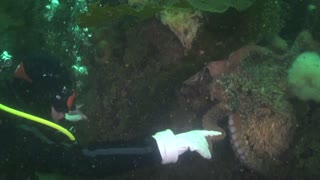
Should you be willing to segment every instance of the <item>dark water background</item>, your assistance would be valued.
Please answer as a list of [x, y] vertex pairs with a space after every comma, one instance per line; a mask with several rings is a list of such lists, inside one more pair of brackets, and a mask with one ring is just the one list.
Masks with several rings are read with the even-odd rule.
[[[72, 75], [73, 85], [79, 93], [78, 101], [85, 105], [83, 111], [90, 119], [76, 124], [62, 123], [65, 127], [74, 126], [77, 139], [84, 145], [97, 141], [124, 140], [148, 136], [169, 127], [176, 132], [202, 128], [200, 117], [193, 118], [188, 113], [179, 111], [179, 94], [183, 82], [199, 71], [209, 62], [226, 58], [233, 51], [248, 44], [256, 44], [270, 48], [272, 36], [280, 36], [290, 47], [301, 32], [307, 30], [313, 37], [316, 45], [320, 40], [320, 2], [316, 0], [283, 0], [271, 1], [257, 0], [245, 10], [239, 11], [234, 8], [221, 12], [202, 11], [201, 22], [191, 48], [187, 49], [173, 32], [159, 20], [164, 5], [191, 8], [195, 8], [183, 0], [175, 5], [161, 0], [155, 5], [142, 7], [139, 3], [129, 8], [126, 1], [118, 0], [86, 1], [62, 0], [55, 11], [46, 10], [47, 1], [24, 0], [0, 0], [0, 52], [7, 51], [13, 56], [12, 66], [0, 72], [0, 91], [2, 103], [45, 118], [50, 118], [49, 111], [46, 107], [46, 94], [35, 93], [22, 98], [20, 92], [25, 91], [25, 84], [16, 82], [13, 77], [14, 70], [26, 55], [41, 52], [47, 52], [61, 59]], [[270, 172], [258, 172], [239, 162], [230, 145], [228, 138], [216, 144], [216, 150], [212, 160], [208, 161], [192, 155], [181, 159], [176, 165], [149, 167], [104, 179], [267, 179], [271, 178], [288, 179], [314, 179], [320, 175], [320, 122], [319, 103], [311, 101], [302, 101], [287, 95], [296, 109], [297, 127], [290, 147], [283, 158], [283, 174], [275, 176]], [[0, 179], [82, 179], [82, 177], [66, 177], [49, 169], [43, 172], [18, 162], [0, 163]], [[88, 74], [80, 73], [74, 70], [73, 65], [86, 66]], [[9, 116], [0, 112], [0, 125], [5, 123]], [[49, 84], [38, 88], [50, 89]], [[17, 123], [25, 123], [20, 118]], [[299, 51], [311, 50], [306, 48]], [[52, 137], [59, 140], [61, 137]], [[221, 125], [226, 128], [226, 124]]]

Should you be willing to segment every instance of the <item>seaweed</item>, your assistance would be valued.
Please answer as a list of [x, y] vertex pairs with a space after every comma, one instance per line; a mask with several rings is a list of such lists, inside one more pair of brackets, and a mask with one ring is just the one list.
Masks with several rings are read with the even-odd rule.
[[141, 19], [146, 19], [152, 17], [155, 13], [160, 11], [162, 7], [152, 6], [154, 5], [149, 5], [141, 10], [142, 11], [138, 11], [131, 7], [127, 4], [121, 4], [117, 6], [113, 6], [107, 5], [101, 6], [97, 3], [93, 3], [88, 5], [88, 12], [84, 13], [78, 15], [77, 20], [79, 25], [83, 27], [92, 27], [105, 25], [107, 23], [120, 17], [128, 16], [132, 16], [137, 17]]
[[183, 8], [192, 8], [192, 7], [187, 0], [176, 0], [168, 1], [164, 0], [160, 0], [156, 2], [150, 2], [146, 4], [141, 8], [137, 8], [133, 7], [128, 4], [110, 5], [111, 4], [100, 5], [100, 2], [96, 2], [94, 3], [88, 4], [88, 12], [80, 13], [77, 17], [77, 21], [80, 27], [100, 27], [105, 25], [110, 22], [111, 22], [120, 18], [129, 17], [133, 17], [137, 18], [137, 20], [141, 21], [155, 17], [156, 14], [166, 8], [173, 6]]

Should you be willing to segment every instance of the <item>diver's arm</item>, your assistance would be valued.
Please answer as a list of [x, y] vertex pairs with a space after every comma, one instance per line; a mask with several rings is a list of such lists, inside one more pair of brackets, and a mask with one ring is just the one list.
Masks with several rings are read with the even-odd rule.
[[[1, 146], [0, 150], [2, 159], [9, 159], [3, 162], [17, 163], [17, 166], [24, 166], [42, 173], [42, 171], [49, 172], [59, 172], [66, 175], [77, 176], [100, 177], [123, 173], [138, 168], [153, 166], [159, 164], [175, 163], [180, 155], [188, 150], [197, 152], [202, 156], [209, 159], [211, 156], [209, 149], [208, 143], [205, 138], [207, 136], [217, 136], [222, 133], [215, 131], [191, 131], [184, 133], [174, 135], [170, 129], [157, 133], [153, 136], [140, 141], [111, 142], [92, 145], [87, 148], [83, 148], [78, 145], [72, 146], [64, 146], [66, 145], [48, 143], [35, 137], [36, 135], [30, 134], [30, 132], [19, 134], [14, 133], [6, 137], [11, 137], [16, 141], [6, 141], [5, 137], [1, 143], [0, 141]], [[5, 131], [2, 132], [15, 132], [11, 130]], [[9, 142], [4, 145], [3, 142]]]
[[[152, 138], [148, 138], [142, 142], [136, 142], [134, 141], [128, 142], [101, 144], [97, 144], [88, 148], [81, 149], [80, 154], [71, 153], [70, 155], [71, 159], [63, 159], [64, 163], [60, 163], [66, 165], [65, 170], [70, 169], [66, 172], [72, 172], [78, 175], [101, 177], [114, 174], [118, 174], [138, 168], [152, 166], [159, 164], [165, 164], [177, 162], [179, 155], [180, 155], [189, 150], [198, 152], [203, 157], [209, 159], [211, 158], [211, 154], [209, 150], [209, 146], [205, 136], [218, 136], [222, 133], [215, 131], [196, 130], [174, 135], [171, 129], [156, 133]], [[72, 162], [72, 164], [68, 164], [68, 162]]]

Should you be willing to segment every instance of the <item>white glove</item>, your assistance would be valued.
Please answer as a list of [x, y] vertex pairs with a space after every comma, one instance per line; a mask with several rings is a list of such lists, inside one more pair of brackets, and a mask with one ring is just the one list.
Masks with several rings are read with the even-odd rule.
[[207, 159], [211, 159], [211, 154], [209, 149], [209, 145], [205, 137], [208, 136], [217, 136], [222, 135], [222, 133], [218, 131], [195, 130], [180, 134], [174, 135], [172, 131], [168, 129], [164, 131], [156, 133], [153, 137], [157, 142], [158, 147], [162, 158], [162, 164], [173, 163], [177, 162], [178, 158], [178, 156], [182, 154], [188, 150], [197, 152], [203, 157]]
[[81, 114], [79, 113], [76, 114], [72, 112], [73, 113], [65, 113], [65, 114], [64, 118], [68, 121], [75, 122], [87, 119], [87, 118], [82, 112]]
[[87, 116], [79, 109], [84, 105], [76, 105], [76, 109], [72, 111], [69, 111], [67, 114], [66, 112], [64, 117], [67, 121], [76, 122], [82, 120], [86, 120], [87, 118]]
[[62, 119], [64, 118], [68, 121], [75, 122], [82, 120], [86, 120], [87, 118], [87, 116], [79, 109], [84, 105], [76, 105], [76, 109], [67, 113], [61, 112], [56, 111], [54, 107], [52, 105], [51, 108], [51, 115], [53, 120], [57, 122]]

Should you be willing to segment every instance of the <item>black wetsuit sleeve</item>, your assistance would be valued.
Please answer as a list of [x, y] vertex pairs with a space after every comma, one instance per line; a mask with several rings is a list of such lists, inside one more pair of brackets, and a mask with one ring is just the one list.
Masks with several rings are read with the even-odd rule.
[[151, 137], [146, 138], [139, 140], [116, 142], [96, 143], [85, 148], [79, 145], [74, 145], [68, 146], [40, 139], [37, 135], [26, 133], [21, 133], [21, 131], [4, 124], [0, 126], [0, 155], [1, 159], [0, 164], [0, 169], [9, 169], [13, 172], [27, 171], [32, 172], [57, 172], [65, 175], [95, 177], [103, 177], [122, 173], [139, 168], [161, 164], [161, 156], [156, 141]]
[[119, 174], [131, 170], [138, 168], [157, 165], [161, 163], [161, 158], [156, 141], [152, 137], [142, 140], [144, 141], [117, 142], [95, 145], [88, 148], [83, 148], [78, 152], [79, 154], [77, 155], [71, 152], [70, 156], [70, 161], [64, 163], [73, 162], [72, 165], [68, 165], [65, 170], [72, 172], [78, 175], [94, 177], [102, 177], [108, 175]]
[[67, 146], [59, 144], [49, 144], [39, 140], [35, 137], [18, 136], [14, 141], [8, 142], [6, 146], [1, 146], [2, 167], [5, 167], [7, 163], [10, 163], [11, 170], [22, 167], [28, 168], [23, 171], [44, 172], [57, 172], [65, 175], [93, 177], [98, 178], [122, 173], [139, 168], [149, 166], [153, 166], [161, 163], [161, 156], [156, 141], [152, 138], [147, 138], [141, 141], [113, 142], [111, 143], [102, 143], [91, 146], [87, 148], [81, 148], [79, 145]]

